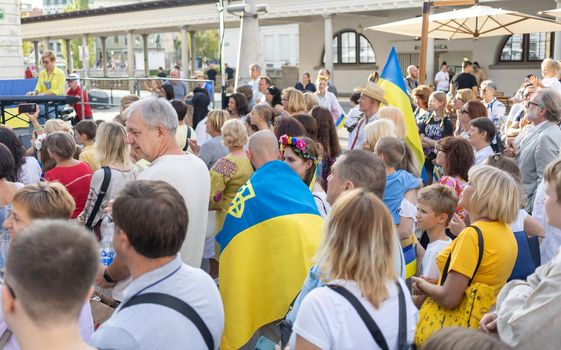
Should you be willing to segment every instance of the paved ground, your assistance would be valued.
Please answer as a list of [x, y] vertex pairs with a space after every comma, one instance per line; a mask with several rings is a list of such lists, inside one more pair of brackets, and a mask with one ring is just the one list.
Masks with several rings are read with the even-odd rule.
[[[110, 103], [112, 100], [112, 106], [101, 108], [93, 108], [93, 115], [95, 120], [102, 120], [109, 121], [113, 119], [119, 112], [119, 103], [121, 97], [129, 94], [129, 91], [117, 90], [113, 90], [113, 92], [108, 90], [104, 90], [110, 97]], [[339, 138], [343, 148], [347, 147], [348, 132], [344, 129], [338, 129]], [[350, 103], [348, 98], [338, 98], [343, 110], [348, 111], [351, 107]], [[220, 104], [220, 94], [215, 94], [215, 100], [219, 106]], [[150, 95], [149, 93], [144, 91], [140, 93], [142, 97]]]

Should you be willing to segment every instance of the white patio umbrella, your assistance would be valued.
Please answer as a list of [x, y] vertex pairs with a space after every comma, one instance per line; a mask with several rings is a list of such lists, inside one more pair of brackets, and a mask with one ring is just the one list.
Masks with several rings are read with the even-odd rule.
[[[506, 10], [485, 6], [476, 5], [471, 7], [430, 15], [429, 20], [428, 37], [442, 39], [456, 39], [473, 38], [542, 32], [561, 31], [561, 23], [540, 17], [526, 14], [515, 11]], [[414, 18], [371, 27], [366, 29], [410, 36], [420, 37], [422, 28], [422, 17]]]
[[[421, 37], [420, 83], [424, 83], [425, 79], [426, 65], [427, 37], [442, 39], [456, 39], [473, 38], [542, 32], [561, 31], [561, 23], [540, 17], [513, 11], [494, 8], [487, 6], [480, 6], [477, 0], [452, 0], [450, 1], [440, 1], [424, 2], [423, 7], [423, 15], [424, 16], [366, 28], [372, 30], [417, 37]], [[476, 4], [472, 7], [435, 14], [429, 14], [431, 6], [438, 7], [464, 5], [471, 2]]]
[[561, 17], [561, 8], [557, 8], [555, 9], [543, 11], [538, 12], [538, 15], [540, 15], [544, 14], [549, 15], [555, 17]]

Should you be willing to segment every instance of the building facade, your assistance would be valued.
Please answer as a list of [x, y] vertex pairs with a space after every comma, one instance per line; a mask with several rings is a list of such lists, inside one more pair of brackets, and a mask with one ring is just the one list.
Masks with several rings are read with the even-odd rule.
[[[372, 26], [415, 17], [421, 14], [423, 0], [381, 0], [377, 1], [349, 0], [343, 2], [336, 0], [291, 0], [277, 1], [255, 0], [259, 4], [267, 4], [267, 13], [258, 15], [262, 34], [262, 42], [267, 66], [277, 67], [286, 63], [297, 66], [300, 72], [306, 71], [315, 72], [324, 65], [332, 69], [333, 80], [340, 92], [349, 93], [358, 85], [364, 85], [368, 76], [374, 71], [382, 69], [391, 48], [395, 46], [399, 54], [403, 70], [409, 64], [419, 64], [420, 42], [414, 38], [368, 30]], [[120, 13], [108, 11], [78, 16], [74, 18], [51, 18], [33, 22], [22, 21], [22, 33], [25, 40], [42, 40], [46, 35], [53, 39], [80, 35], [105, 36], [124, 35], [139, 36], [143, 34], [170, 33], [186, 44], [189, 34], [198, 31], [218, 28], [218, 15], [215, 1], [207, 0], [154, 1], [150, 8], [136, 8], [134, 12]], [[464, 59], [478, 61], [490, 79], [494, 80], [505, 95], [512, 95], [527, 74], [540, 75], [539, 65], [542, 58], [552, 56], [555, 52], [554, 33], [537, 33], [535, 34], [455, 40], [434, 40], [429, 63], [427, 81], [431, 84], [440, 63], [445, 60], [453, 69], [458, 69]], [[501, 0], [491, 1], [481, 0], [480, 5], [516, 10], [528, 14], [532, 14], [557, 7], [557, 2], [553, 0]], [[226, 15], [225, 61], [234, 67], [237, 48], [236, 31], [240, 24], [238, 16]], [[452, 7], [434, 11], [451, 11]]]

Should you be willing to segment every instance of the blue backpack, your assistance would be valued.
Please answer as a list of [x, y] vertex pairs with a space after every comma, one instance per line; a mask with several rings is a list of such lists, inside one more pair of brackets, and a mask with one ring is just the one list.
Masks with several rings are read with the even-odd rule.
[[535, 269], [541, 264], [540, 257], [539, 242], [537, 236], [528, 237], [524, 231], [514, 232], [518, 248], [518, 253], [513, 270], [508, 280], [509, 281], [517, 279], [521, 280], [525, 280], [530, 274], [534, 273]]

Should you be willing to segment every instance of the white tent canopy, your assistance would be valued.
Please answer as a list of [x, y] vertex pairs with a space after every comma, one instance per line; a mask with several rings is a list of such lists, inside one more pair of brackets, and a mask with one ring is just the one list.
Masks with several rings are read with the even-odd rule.
[[[519, 12], [494, 8], [486, 6], [475, 5], [471, 7], [437, 14], [431, 14], [429, 20], [429, 28], [428, 37], [442, 39], [460, 39], [508, 35], [541, 32], [561, 31], [561, 23], [540, 17], [524, 14]], [[422, 17], [414, 18], [371, 27], [367, 29], [409, 36], [421, 37]]]

